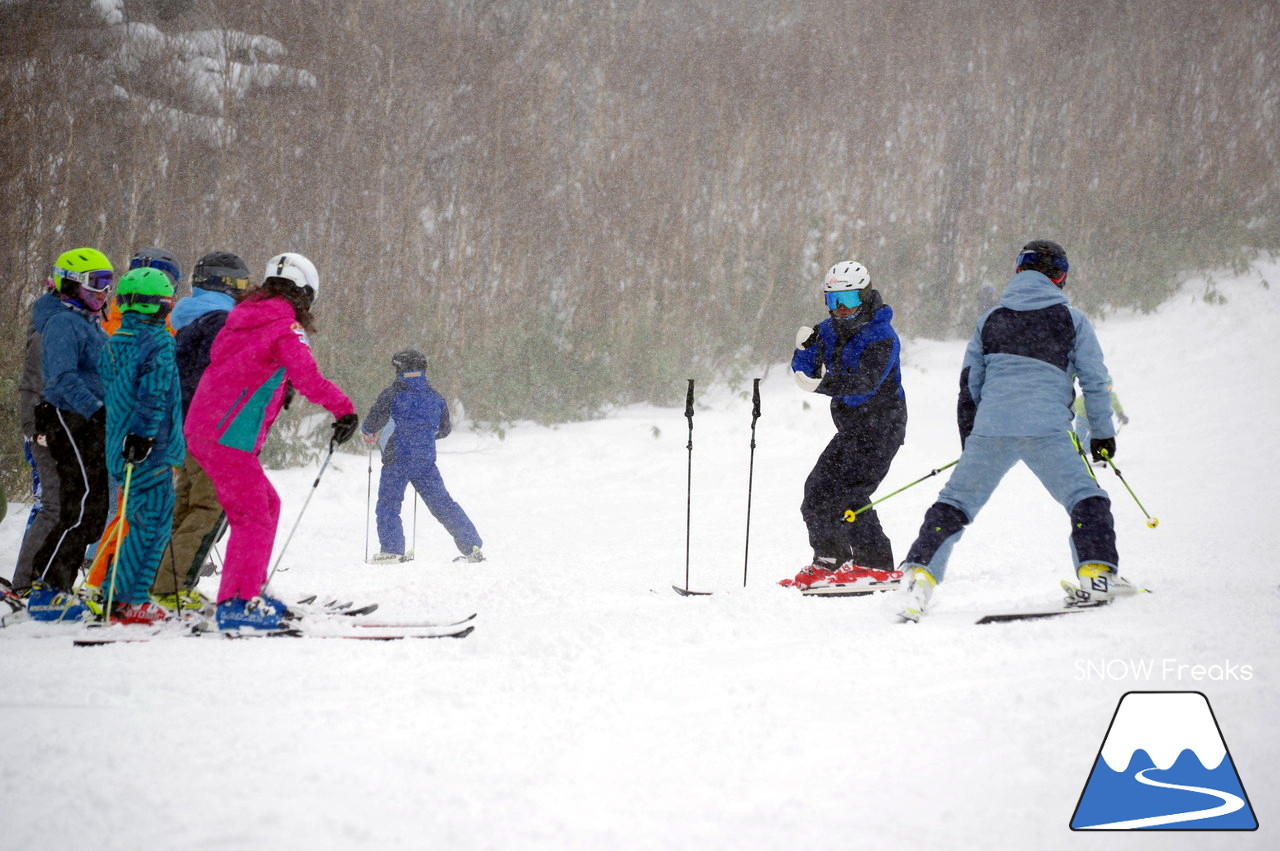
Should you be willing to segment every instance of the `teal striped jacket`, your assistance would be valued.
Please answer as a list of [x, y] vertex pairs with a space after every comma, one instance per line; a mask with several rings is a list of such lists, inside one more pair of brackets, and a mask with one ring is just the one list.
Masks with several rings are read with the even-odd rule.
[[107, 424], [106, 460], [108, 469], [113, 477], [122, 480], [124, 475], [123, 442], [128, 433], [155, 438], [156, 443], [145, 463], [149, 466], [160, 465], [179, 466], [183, 464], [186, 450], [182, 426], [180, 379], [176, 363], [174, 340], [162, 323], [153, 323], [137, 312], [126, 310], [119, 329], [110, 337], [99, 358], [99, 371], [104, 383]]

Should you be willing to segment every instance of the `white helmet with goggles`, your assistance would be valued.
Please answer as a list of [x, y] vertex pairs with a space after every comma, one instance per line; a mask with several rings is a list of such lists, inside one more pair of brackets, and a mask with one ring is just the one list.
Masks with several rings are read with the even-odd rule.
[[855, 308], [861, 304], [860, 291], [870, 287], [870, 274], [863, 265], [854, 261], [842, 261], [832, 266], [826, 276], [824, 284], [824, 293], [826, 305], [829, 310], [834, 310], [840, 307]]

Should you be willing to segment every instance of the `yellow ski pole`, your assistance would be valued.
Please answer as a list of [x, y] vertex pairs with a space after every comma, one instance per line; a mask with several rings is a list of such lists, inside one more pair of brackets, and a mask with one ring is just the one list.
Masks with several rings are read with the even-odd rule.
[[843, 516], [845, 521], [851, 523], [856, 521], [857, 515], [862, 513], [890, 498], [936, 475], [945, 470], [958, 464], [959, 458], [947, 464], [932, 470], [924, 476], [902, 487], [883, 497], [855, 510], [847, 509]]
[[124, 530], [126, 525], [128, 497], [130, 489], [133, 465], [130, 461], [125, 464], [125, 479], [118, 511], [115, 550], [110, 571], [109, 589], [106, 608], [104, 613], [105, 623], [110, 624], [111, 615], [114, 599], [114, 589], [118, 565], [123, 545]]
[[1159, 524], [1159, 520], [1148, 513], [1111, 458], [1110, 454], [1104, 449], [1101, 453], [1102, 458], [1111, 468], [1115, 474], [1121, 481], [1135, 502], [1146, 517], [1146, 525], [1150, 528], [1156, 528]]

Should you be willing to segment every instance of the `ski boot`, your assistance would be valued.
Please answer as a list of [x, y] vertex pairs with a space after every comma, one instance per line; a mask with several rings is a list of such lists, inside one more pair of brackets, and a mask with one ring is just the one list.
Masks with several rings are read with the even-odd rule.
[[1120, 597], [1131, 596], [1138, 593], [1142, 590], [1116, 573], [1110, 566], [1100, 563], [1084, 563], [1077, 567], [1078, 585], [1064, 580], [1062, 586], [1067, 595], [1064, 602], [1066, 606], [1075, 608], [1105, 605]]
[[36, 581], [32, 585], [27, 602], [27, 612], [32, 620], [47, 622], [63, 622], [90, 621], [96, 619], [92, 611], [75, 593], [57, 591], [40, 581]]
[[218, 629], [223, 630], [247, 629], [270, 630], [281, 629], [288, 613], [287, 607], [279, 601], [269, 597], [258, 596], [248, 600], [231, 598], [219, 604], [216, 613], [216, 621]]
[[812, 562], [797, 573], [794, 578], [781, 580], [778, 584], [783, 587], [793, 587], [805, 592], [830, 585], [835, 574], [837, 565], [836, 559], [827, 557], [815, 557]]
[[902, 572], [907, 583], [901, 587], [894, 602], [895, 614], [901, 622], [918, 622], [930, 603], [933, 591], [938, 583], [928, 570], [920, 566], [911, 566]]
[[113, 607], [110, 619], [112, 623], [150, 625], [166, 620], [169, 615], [168, 609], [151, 600], [138, 603], [116, 603]]

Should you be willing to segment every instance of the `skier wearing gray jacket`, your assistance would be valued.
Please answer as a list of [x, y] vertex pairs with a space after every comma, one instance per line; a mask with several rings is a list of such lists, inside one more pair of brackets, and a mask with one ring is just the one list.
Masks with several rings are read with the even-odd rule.
[[1090, 450], [1096, 460], [1116, 453], [1108, 387], [1108, 372], [1095, 331], [1082, 312], [1071, 306], [1062, 290], [1070, 267], [1064, 249], [1052, 240], [1035, 240], [1023, 247], [1016, 262], [1016, 273], [996, 307], [981, 315], [965, 354], [961, 373], [958, 421], [963, 451], [957, 467], [926, 515], [917, 537], [901, 567], [905, 583], [896, 611], [901, 619], [917, 621], [927, 607], [934, 587], [943, 579], [952, 548], [1014, 464], [1023, 461], [1070, 516], [1072, 560], [1080, 585], [1069, 601], [1075, 605], [1096, 605], [1137, 590], [1119, 575], [1110, 499], [1078, 452], [1071, 430], [1075, 375], [1085, 396], [1092, 434]]

